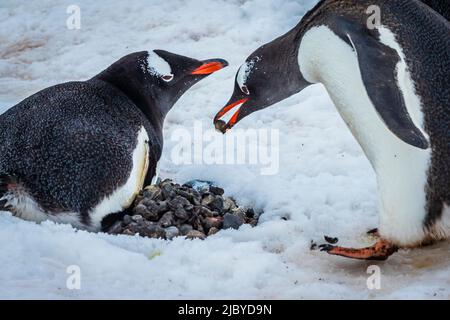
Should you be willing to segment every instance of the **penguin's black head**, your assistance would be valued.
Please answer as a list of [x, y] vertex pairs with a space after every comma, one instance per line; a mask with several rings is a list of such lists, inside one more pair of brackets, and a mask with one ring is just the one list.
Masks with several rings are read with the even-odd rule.
[[196, 83], [211, 74], [227, 66], [228, 62], [222, 59], [199, 60], [161, 50], [155, 50], [151, 51], [144, 51], [132, 53], [122, 58], [94, 78], [111, 83], [127, 95], [148, 117], [154, 121], [162, 122], [166, 114], [183, 94]]
[[[235, 79], [235, 85], [233, 94], [228, 103], [217, 114], [214, 119], [214, 124], [216, 129], [224, 133], [245, 117], [256, 111], [266, 108], [291, 96], [297, 93], [309, 85], [301, 74], [298, 62], [298, 46], [295, 46], [293, 42], [286, 43], [289, 38], [280, 38], [261, 47], [253, 53], [239, 69]], [[228, 122], [223, 120], [228, 116]]]
[[162, 100], [166, 100], [170, 107], [191, 87], [198, 82], [209, 75], [229, 65], [228, 62], [222, 59], [212, 59], [200, 61], [195, 59], [161, 50], [155, 50], [147, 52], [147, 57], [144, 62], [145, 69], [150, 77], [149, 83], [152, 87], [152, 91]]

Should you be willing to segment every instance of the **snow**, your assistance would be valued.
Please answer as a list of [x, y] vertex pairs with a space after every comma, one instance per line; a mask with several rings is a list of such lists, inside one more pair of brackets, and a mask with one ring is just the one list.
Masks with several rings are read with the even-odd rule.
[[[107, 3], [77, 0], [81, 13], [81, 30], [66, 29], [66, 9], [70, 2], [53, 0], [30, 1], [2, 0], [0, 11], [0, 112], [31, 94], [50, 85], [66, 81], [88, 79], [121, 57], [133, 51], [162, 49], [200, 59], [223, 58], [230, 62], [230, 66], [196, 85], [181, 98], [166, 120], [164, 153], [160, 163], [161, 175], [182, 182], [194, 179], [213, 181], [241, 203], [251, 205], [264, 212], [257, 227], [223, 231], [203, 241], [178, 238], [172, 241], [91, 233], [48, 222], [37, 224], [20, 220], [5, 213], [0, 216], [0, 298], [60, 298], [64, 299], [115, 298], [159, 299], [178, 298], [288, 298], [389, 299], [450, 298], [450, 263], [448, 242], [421, 249], [401, 251], [386, 262], [363, 262], [333, 257], [310, 249], [311, 240], [322, 244], [324, 235], [338, 236], [341, 244], [362, 246], [371, 243], [364, 232], [378, 225], [376, 179], [366, 158], [339, 116], [323, 87], [316, 85], [293, 97], [244, 119], [235, 128], [279, 129], [280, 168], [277, 175], [261, 175], [259, 168], [250, 164], [236, 165], [175, 164], [170, 157], [172, 148], [178, 143], [170, 138], [177, 129], [193, 130], [196, 120], [205, 128], [212, 128], [212, 118], [227, 101], [233, 90], [235, 74], [248, 55], [261, 45], [288, 31], [316, 1], [280, 0], [136, 0], [129, 2], [113, 0]], [[366, 284], [368, 265], [379, 265], [381, 272], [381, 290], [369, 290]], [[65, 270], [74, 264], [81, 269], [81, 290], [70, 290], [65, 286], [69, 275]]]
[[12, 103], [8, 103], [1, 101], [0, 102], [0, 114], [7, 110], [10, 106], [11, 104], [12, 106]]

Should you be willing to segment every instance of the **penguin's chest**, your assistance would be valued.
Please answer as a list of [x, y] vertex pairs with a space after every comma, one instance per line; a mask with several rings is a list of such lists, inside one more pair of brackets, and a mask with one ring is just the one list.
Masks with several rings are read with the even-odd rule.
[[[301, 72], [307, 81], [324, 85], [343, 119], [363, 149], [376, 172], [378, 182], [380, 202], [381, 227], [390, 235], [395, 233], [400, 242], [409, 242], [421, 237], [423, 228], [423, 221], [426, 215], [426, 197], [425, 190], [430, 159], [430, 151], [416, 148], [405, 143], [395, 136], [386, 126], [379, 115], [369, 97], [360, 71], [357, 53], [345, 42], [326, 26], [311, 28], [304, 36], [301, 42], [299, 52], [299, 63]], [[398, 73], [399, 85], [403, 86], [403, 93], [411, 115], [420, 115], [420, 101], [413, 91], [409, 89], [413, 87], [406, 74]], [[399, 70], [407, 71], [399, 66]], [[408, 230], [403, 233], [402, 229]]]
[[103, 199], [97, 206], [92, 209], [90, 214], [91, 222], [91, 226], [95, 229], [99, 229], [101, 225], [101, 222], [106, 215], [113, 213], [119, 213], [130, 206], [141, 189], [142, 189], [149, 165], [149, 147], [148, 143], [149, 137], [144, 127], [141, 127], [137, 137], [137, 142], [134, 150], [132, 154], [132, 168], [125, 184], [121, 186]]

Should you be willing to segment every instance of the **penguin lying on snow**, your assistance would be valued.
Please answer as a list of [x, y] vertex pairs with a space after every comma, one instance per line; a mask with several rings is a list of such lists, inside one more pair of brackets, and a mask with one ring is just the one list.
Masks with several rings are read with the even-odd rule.
[[88, 81], [64, 83], [42, 90], [16, 105], [0, 116], [0, 210], [10, 210], [15, 216], [34, 221], [52, 220], [58, 222], [69, 223], [76, 227], [89, 230], [100, 230], [103, 218], [109, 215], [118, 213], [129, 207], [144, 183], [149, 184], [155, 173], [157, 163], [161, 156], [163, 144], [163, 123], [166, 115], [178, 99], [193, 85], [210, 74], [227, 66], [227, 61], [219, 59], [201, 61], [159, 50], [139, 52], [127, 55]]
[[[234, 92], [229, 102], [215, 117], [215, 126], [224, 133], [242, 119], [255, 111], [263, 109], [299, 92], [312, 83], [321, 83], [325, 86], [341, 115], [367, 155], [377, 175], [380, 204], [380, 221], [379, 234], [381, 238], [374, 246], [362, 249], [345, 248], [326, 245], [321, 248], [331, 254], [360, 259], [385, 259], [400, 247], [413, 247], [430, 241], [448, 238], [450, 234], [450, 87], [450, 23], [426, 5], [416, 0], [321, 0], [302, 20], [293, 30], [256, 50], [237, 73]], [[381, 25], [372, 30], [368, 28], [366, 9], [372, 5], [379, 5], [382, 13]], [[228, 123], [221, 119], [231, 111], [235, 110]]]

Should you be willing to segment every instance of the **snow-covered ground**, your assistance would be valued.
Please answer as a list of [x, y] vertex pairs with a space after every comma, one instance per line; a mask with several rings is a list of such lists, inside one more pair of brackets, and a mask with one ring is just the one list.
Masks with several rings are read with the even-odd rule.
[[[202, 59], [220, 57], [230, 61], [230, 67], [199, 83], [180, 100], [168, 116], [165, 127], [166, 144], [161, 164], [162, 176], [169, 176], [180, 182], [195, 178], [214, 180], [240, 202], [265, 210], [258, 226], [224, 231], [205, 240], [188, 241], [181, 238], [168, 241], [90, 233], [48, 222], [39, 225], [14, 218], [5, 213], [0, 215], [0, 298], [286, 298], [290, 299], [321, 298], [450, 298], [450, 246], [448, 242], [422, 249], [401, 251], [386, 262], [376, 263], [381, 269], [381, 290], [369, 290], [366, 284], [368, 263], [333, 257], [310, 249], [311, 240], [321, 243], [324, 235], [338, 236], [342, 244], [359, 246], [370, 244], [364, 232], [377, 226], [376, 181], [370, 165], [321, 86], [315, 86], [273, 107], [252, 115], [239, 123], [238, 128], [270, 128], [280, 130], [280, 169], [277, 175], [261, 176], [259, 168], [249, 165], [175, 165], [169, 155], [177, 142], [170, 139], [174, 131], [181, 128], [192, 130], [195, 120], [200, 121], [205, 129], [212, 126], [212, 118], [230, 96], [236, 71], [245, 58], [257, 47], [292, 28], [316, 0], [134, 0], [130, 1], [48, 0], [30, 1], [2, 0], [0, 4], [0, 112], [38, 90], [59, 82], [88, 79], [128, 52], [159, 48]], [[76, 3], [81, 9], [81, 30], [66, 29], [66, 7]], [[81, 290], [69, 290], [66, 286], [67, 266], [78, 265], [81, 271]]]

